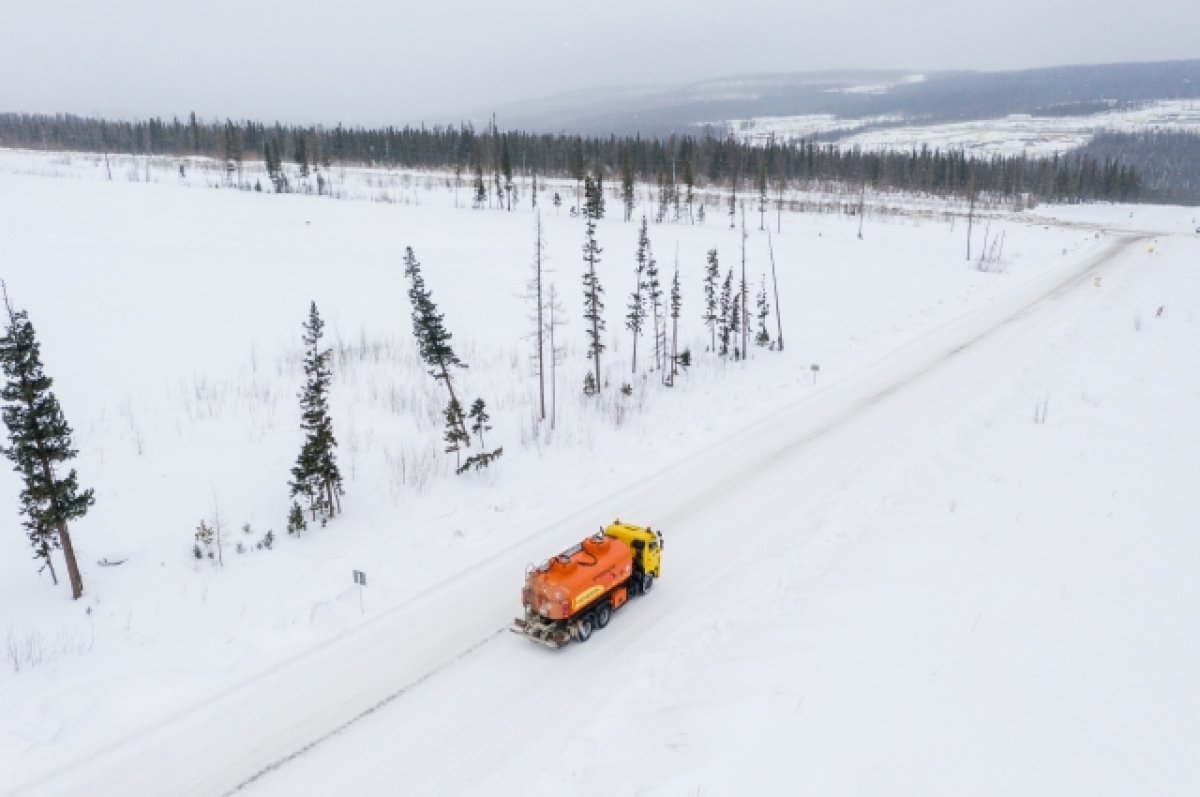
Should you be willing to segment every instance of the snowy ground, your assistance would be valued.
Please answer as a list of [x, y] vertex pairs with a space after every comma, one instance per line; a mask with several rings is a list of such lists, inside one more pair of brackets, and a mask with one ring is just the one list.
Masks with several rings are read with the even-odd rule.
[[[629, 373], [629, 340], [619, 321], [632, 278], [635, 225], [621, 223], [615, 200], [599, 232], [608, 297], [610, 389], [600, 403], [578, 395], [585, 366], [579, 317], [581, 221], [546, 208], [546, 241], [569, 320], [555, 431], [533, 422], [524, 293], [533, 235], [527, 196], [513, 213], [457, 208], [445, 177], [343, 174], [346, 196], [378, 199], [379, 181], [408, 181], [404, 200], [365, 202], [208, 190], [205, 176], [177, 179], [160, 163], [148, 183], [135, 161], [110, 183], [90, 157], [48, 167], [44, 156], [0, 156], [0, 263], [17, 306], [28, 308], [78, 443], [81, 481], [97, 488], [97, 508], [75, 529], [88, 593], [77, 605], [33, 571], [14, 511], [0, 542], [0, 793], [254, 793], [741, 793], [749, 788], [806, 793], [1190, 793], [1200, 776], [1190, 752], [1200, 744], [1199, 648], [1188, 632], [1200, 617], [1194, 501], [1200, 374], [1194, 355], [1200, 285], [1193, 209], [1057, 207], [984, 223], [1006, 242], [999, 267], [986, 274], [964, 263], [965, 225], [918, 215], [869, 216], [861, 241], [856, 218], [787, 213], [775, 238], [787, 349], [724, 365], [705, 352], [698, 297], [705, 250], [718, 247], [724, 268], [739, 263], [738, 238], [713, 207], [707, 226], [651, 225], [651, 237], [664, 270], [680, 252], [686, 338], [698, 362], [673, 390], [639, 374], [627, 400], [613, 390]], [[525, 567], [618, 515], [666, 530], [664, 581], [589, 643], [553, 654], [505, 633]], [[282, 534], [288, 468], [297, 450], [298, 328], [311, 298], [318, 302], [339, 351], [333, 415], [348, 479], [345, 516], [296, 540]], [[456, 478], [440, 449], [439, 392], [413, 358], [400, 257], [412, 244], [464, 358], [463, 390], [488, 398], [504, 460], [490, 473]], [[220, 514], [234, 544], [276, 531], [275, 550], [232, 553], [222, 571], [190, 558], [195, 523]], [[752, 224], [747, 253], [754, 285], [767, 266], [765, 236]], [[364, 614], [349, 570], [368, 571]], [[10, 508], [17, 481], [7, 473], [0, 483]], [[610, 766], [617, 738], [624, 766]]]
[[742, 140], [757, 142], [798, 140], [822, 133], [846, 134], [838, 142], [841, 147], [857, 146], [867, 150], [912, 150], [927, 145], [930, 149], [963, 150], [983, 156], [1026, 154], [1030, 156], [1046, 157], [1086, 145], [1099, 130], [1135, 131], [1159, 128], [1192, 131], [1200, 130], [1200, 100], [1171, 100], [1153, 102], [1136, 109], [1111, 111], [1088, 115], [1043, 117], [1020, 114], [994, 119], [928, 125], [906, 124], [853, 132], [866, 125], [899, 121], [892, 118], [851, 119], [827, 115], [809, 115], [790, 117], [764, 117], [731, 122], [732, 132]]

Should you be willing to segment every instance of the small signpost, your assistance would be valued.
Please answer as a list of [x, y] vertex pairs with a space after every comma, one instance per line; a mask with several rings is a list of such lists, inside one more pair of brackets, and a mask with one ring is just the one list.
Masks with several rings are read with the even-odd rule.
[[357, 570], [353, 570], [353, 575], [354, 583], [360, 586], [360, 613], [365, 613], [363, 598], [363, 589], [366, 585], [366, 577], [364, 571]]
[[816, 385], [817, 379], [817, 375], [820, 370], [819, 364], [814, 363], [809, 367], [812, 373], [813, 379], [813, 384]]

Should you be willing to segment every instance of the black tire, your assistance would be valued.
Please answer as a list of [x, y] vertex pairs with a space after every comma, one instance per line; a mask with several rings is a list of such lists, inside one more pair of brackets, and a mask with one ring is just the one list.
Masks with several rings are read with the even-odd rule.
[[595, 622], [595, 626], [597, 630], [605, 628], [608, 624], [612, 615], [612, 607], [607, 601], [597, 608], [594, 616]]
[[639, 589], [640, 593], [644, 595], [649, 593], [653, 587], [654, 577], [651, 573], [643, 573]]
[[590, 617], [580, 618], [575, 625], [575, 635], [578, 642], [586, 642], [591, 636], [593, 632], [593, 625]]

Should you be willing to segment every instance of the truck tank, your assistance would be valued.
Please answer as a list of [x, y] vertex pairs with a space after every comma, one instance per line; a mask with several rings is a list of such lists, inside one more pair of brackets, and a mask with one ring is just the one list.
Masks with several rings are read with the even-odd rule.
[[585, 539], [578, 545], [552, 558], [529, 573], [521, 598], [529, 613], [548, 620], [569, 620], [587, 609], [597, 600], [629, 579], [633, 571], [633, 551], [627, 543], [601, 533]]

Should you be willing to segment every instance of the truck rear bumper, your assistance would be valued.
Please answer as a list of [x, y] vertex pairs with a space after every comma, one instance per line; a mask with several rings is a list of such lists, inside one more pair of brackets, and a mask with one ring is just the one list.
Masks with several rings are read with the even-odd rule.
[[537, 618], [516, 618], [512, 624], [509, 630], [553, 649], [564, 647], [570, 640], [570, 633], [565, 624], [554, 622], [547, 622]]

